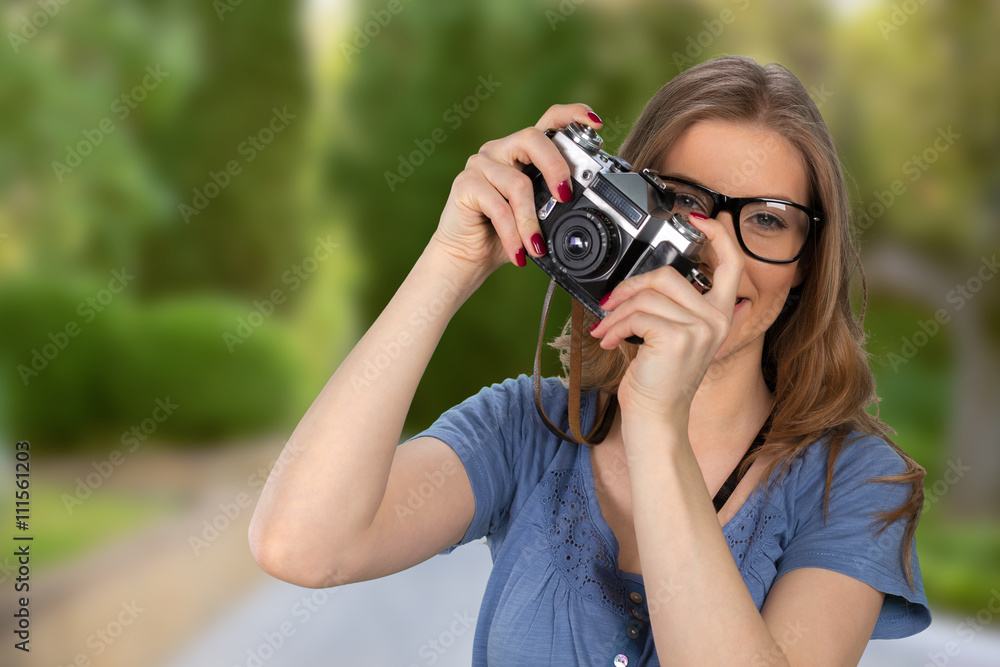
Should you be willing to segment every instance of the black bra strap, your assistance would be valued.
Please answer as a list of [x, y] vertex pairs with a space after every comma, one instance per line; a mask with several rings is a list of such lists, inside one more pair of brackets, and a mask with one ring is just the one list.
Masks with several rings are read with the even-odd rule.
[[729, 477], [724, 483], [714, 498], [713, 503], [717, 513], [721, 510], [741, 480], [746, 471], [739, 471], [742, 465], [752, 453], [762, 446], [770, 429], [771, 423], [771, 414], [765, 421], [757, 435], [748, 449]]

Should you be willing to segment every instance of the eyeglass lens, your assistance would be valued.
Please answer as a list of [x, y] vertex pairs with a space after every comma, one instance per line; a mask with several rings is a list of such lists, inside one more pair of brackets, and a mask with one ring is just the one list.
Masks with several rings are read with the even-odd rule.
[[[800, 253], [804, 245], [809, 228], [809, 215], [804, 211], [779, 201], [764, 199], [753, 199], [745, 202], [739, 213], [740, 235], [747, 250], [760, 258], [780, 261], [792, 259]], [[675, 196], [673, 212], [685, 213], [696, 212], [709, 216], [714, 208], [714, 199], [710, 193], [698, 187], [663, 178], [667, 187]]]

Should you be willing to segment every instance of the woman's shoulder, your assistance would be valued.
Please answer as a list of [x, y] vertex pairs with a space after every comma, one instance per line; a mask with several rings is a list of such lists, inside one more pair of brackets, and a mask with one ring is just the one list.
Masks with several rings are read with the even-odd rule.
[[831, 452], [836, 445], [837, 450], [834, 459], [833, 479], [844, 477], [862, 477], [873, 478], [896, 475], [905, 471], [907, 464], [896, 449], [884, 439], [876, 435], [853, 430], [840, 440], [828, 434], [818, 438], [804, 448], [797, 457], [801, 475], [813, 476], [819, 474], [825, 478], [828, 474]]
[[[486, 400], [498, 410], [511, 416], [518, 415], [522, 417], [535, 410], [535, 391], [534, 376], [520, 374], [483, 388], [478, 394], [470, 399]], [[540, 399], [543, 407], [553, 421], [561, 420], [565, 421], [566, 412], [568, 405], [568, 389], [559, 377], [540, 377], [538, 381]], [[596, 400], [596, 393], [588, 393], [581, 396], [581, 407], [585, 424]]]
[[[775, 491], [785, 499], [786, 506], [797, 514], [827, 505], [827, 500], [835, 504], [848, 504], [897, 506], [909, 495], [909, 485], [889, 482], [884, 480], [907, 471], [907, 463], [895, 448], [879, 436], [852, 430], [839, 443], [829, 435], [817, 438], [792, 458], [783, 476], [778, 471], [774, 474], [780, 478]], [[832, 475], [830, 469], [833, 446], [837, 447], [833, 462]]]

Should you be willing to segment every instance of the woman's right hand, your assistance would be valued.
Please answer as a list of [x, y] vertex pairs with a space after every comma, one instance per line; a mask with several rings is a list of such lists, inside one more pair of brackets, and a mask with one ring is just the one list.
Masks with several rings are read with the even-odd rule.
[[572, 184], [569, 167], [556, 145], [544, 133], [549, 128], [561, 129], [575, 121], [598, 129], [602, 126], [599, 117], [583, 104], [550, 106], [535, 126], [484, 144], [478, 153], [470, 157], [464, 170], [456, 177], [439, 223], [430, 243], [439, 247], [460, 266], [483, 279], [507, 261], [523, 267], [526, 263], [525, 251], [537, 257], [545, 254], [546, 250], [537, 219], [531, 180], [522, 170], [525, 165], [534, 164], [543, 175], [550, 191], [560, 201], [570, 200]]

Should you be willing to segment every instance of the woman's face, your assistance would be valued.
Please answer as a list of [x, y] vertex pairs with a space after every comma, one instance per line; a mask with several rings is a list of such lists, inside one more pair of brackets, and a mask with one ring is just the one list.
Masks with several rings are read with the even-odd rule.
[[[776, 133], [746, 125], [707, 119], [691, 126], [672, 144], [657, 167], [659, 173], [689, 180], [731, 197], [773, 197], [809, 206], [807, 174], [801, 156], [789, 142]], [[745, 255], [745, 268], [739, 284], [731, 331], [715, 358], [719, 360], [739, 352], [762, 351], [764, 334], [779, 314], [791, 288], [800, 283], [802, 278], [799, 262], [773, 265]], [[734, 244], [738, 244], [731, 214], [722, 211], [716, 218], [724, 224]], [[710, 268], [714, 268], [714, 254], [710, 247], [702, 256]]]

